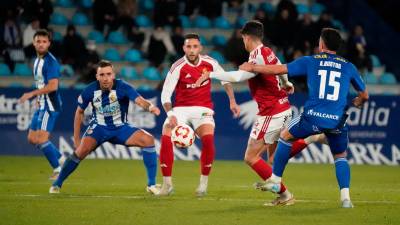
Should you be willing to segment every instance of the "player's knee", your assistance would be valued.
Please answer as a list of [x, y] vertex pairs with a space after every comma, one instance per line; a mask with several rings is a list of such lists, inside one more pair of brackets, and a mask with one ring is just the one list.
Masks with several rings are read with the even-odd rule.
[[255, 163], [257, 156], [254, 154], [250, 153], [246, 153], [244, 157], [244, 162], [249, 165], [251, 165]]
[[289, 141], [293, 139], [293, 137], [286, 128], [282, 130], [280, 134], [280, 138], [286, 141]]

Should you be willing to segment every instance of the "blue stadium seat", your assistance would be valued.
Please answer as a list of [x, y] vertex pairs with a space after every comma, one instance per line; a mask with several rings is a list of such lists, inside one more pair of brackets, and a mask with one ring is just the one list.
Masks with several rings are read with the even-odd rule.
[[140, 79], [140, 78], [135, 68], [131, 66], [125, 66], [121, 68], [120, 74], [123, 78], [132, 80], [136, 80]]
[[65, 77], [73, 77], [75, 74], [74, 70], [71, 65], [67, 64], [63, 64], [62, 66], [61, 64], [60, 71], [61, 75]]
[[326, 7], [323, 5], [319, 3], [313, 3], [315, 4], [311, 5], [311, 9], [310, 7], [311, 14], [315, 15], [319, 15], [324, 11]]
[[13, 82], [9, 84], [8, 87], [15, 88], [20, 88], [24, 87], [24, 84], [20, 82]]
[[379, 82], [380, 84], [389, 85], [393, 85], [397, 83], [395, 75], [392, 73], [387, 72], [385, 73], [380, 77]]
[[27, 76], [33, 76], [32, 70], [27, 64], [23, 63], [18, 63], [15, 65], [14, 74], [14, 75]]
[[73, 85], [73, 88], [78, 90], [82, 90], [86, 88], [87, 86], [87, 84], [81, 83], [75, 83], [77, 84]]
[[194, 20], [194, 27], [199, 28], [205, 28], [203, 29], [211, 28], [211, 23], [209, 19], [207, 17], [203, 16], [197, 16]]
[[370, 57], [372, 64], [373, 67], [380, 67], [381, 65], [381, 63], [379, 59], [376, 55], [371, 54]]
[[332, 22], [333, 26], [342, 31], [345, 31], [345, 28], [342, 22], [336, 19], [333, 19]]
[[310, 12], [308, 11], [310, 11], [308, 6], [304, 4], [300, 3], [299, 3], [295, 5], [297, 6], [296, 7], [299, 14], [305, 14]]
[[113, 48], [109, 48], [105, 50], [104, 55], [104, 59], [115, 62], [116, 61], [120, 61], [121, 59], [120, 55], [117, 49]]
[[60, 25], [68, 25], [69, 22], [66, 16], [60, 13], [56, 12], [55, 12], [51, 15], [50, 22], [51, 24]]
[[216, 51], [210, 51], [208, 55], [213, 58], [221, 64], [227, 63], [226, 62], [226, 61], [224, 57], [220, 52]]
[[147, 84], [142, 84], [136, 89], [139, 91], [150, 91], [154, 89], [149, 85]]
[[150, 19], [145, 15], [139, 15], [135, 17], [135, 20], [138, 26], [141, 27], [151, 27], [152, 25], [152, 23]]
[[63, 36], [60, 32], [54, 31], [52, 34], [52, 40], [57, 41], [62, 41], [63, 40]]
[[267, 13], [267, 14], [271, 14], [275, 12], [275, 7], [269, 2], [264, 2], [260, 4], [259, 7], [261, 9]]
[[166, 77], [168, 73], [170, 68], [166, 67], [162, 70], [161, 74], [162, 78], [166, 78]]
[[114, 31], [110, 33], [108, 37], [108, 42], [112, 44], [127, 44], [128, 42], [123, 33], [122, 33], [118, 31]]
[[89, 20], [87, 16], [83, 13], [78, 12], [74, 14], [72, 18], [72, 23], [75, 25], [79, 25], [77, 26], [81, 25], [79, 26], [87, 25], [89, 24]]
[[7, 64], [1, 63], [0, 64], [0, 76], [8, 76], [12, 75], [12, 74]]
[[73, 2], [70, 0], [57, 0], [56, 3], [57, 6], [62, 7], [68, 7], [66, 8], [74, 7]]
[[212, 42], [215, 46], [222, 47], [226, 46], [227, 42], [227, 38], [226, 40], [225, 36], [221, 35], [214, 35], [212, 38]]
[[92, 7], [93, 3], [93, 1], [91, 0], [81, 0], [80, 3], [81, 6], [86, 9], [90, 9]]
[[180, 15], [179, 18], [181, 22], [183, 28], [191, 28], [192, 26], [190, 19], [186, 16], [184, 15]]
[[364, 76], [364, 80], [366, 84], [378, 84], [378, 80], [377, 78], [373, 73], [367, 72]]
[[235, 22], [234, 27], [237, 28], [242, 28], [245, 24], [247, 21], [247, 19], [243, 17], [238, 17]]
[[144, 78], [147, 78], [145, 79], [156, 81], [161, 80], [161, 76], [158, 70], [154, 67], [148, 67], [143, 70], [143, 74]]
[[134, 63], [142, 62], [143, 61], [141, 52], [139, 50], [135, 49], [129, 49], [125, 54], [124, 59], [127, 61]]
[[94, 31], [90, 31], [87, 38], [90, 40], [94, 40], [97, 44], [104, 43], [104, 37], [102, 33], [96, 30], [92, 30]]
[[205, 36], [200, 35], [199, 34], [200, 38], [200, 43], [204, 46], [210, 45], [209, 44], [208, 40], [204, 37]]
[[154, 1], [152, 0], [140, 0], [139, 3], [140, 8], [146, 11], [150, 11], [154, 9]]
[[214, 21], [214, 27], [221, 29], [231, 29], [231, 27], [232, 27], [230, 23], [225, 17], [221, 16], [219, 17], [217, 17]]

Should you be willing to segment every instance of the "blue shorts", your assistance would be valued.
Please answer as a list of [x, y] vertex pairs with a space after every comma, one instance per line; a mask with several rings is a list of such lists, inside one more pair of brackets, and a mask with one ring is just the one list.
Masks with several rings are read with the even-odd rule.
[[38, 130], [42, 130], [50, 132], [53, 130], [56, 120], [59, 114], [60, 113], [56, 111], [40, 110], [36, 110], [34, 114], [30, 125], [30, 129], [34, 131]]
[[91, 137], [95, 139], [97, 143], [97, 145], [100, 145], [105, 142], [109, 142], [115, 144], [119, 144], [124, 145], [131, 135], [140, 129], [133, 126], [129, 124], [125, 124], [115, 128], [109, 128], [105, 126], [99, 125], [95, 123], [93, 123], [89, 125], [84, 134], [83, 137]]
[[305, 118], [302, 114], [292, 120], [288, 127], [289, 133], [296, 138], [305, 138], [312, 135], [324, 133], [326, 135], [332, 154], [339, 154], [344, 152], [347, 150], [349, 141], [348, 136], [348, 127], [345, 125], [336, 129], [328, 129], [322, 128], [318, 125], [311, 122]]

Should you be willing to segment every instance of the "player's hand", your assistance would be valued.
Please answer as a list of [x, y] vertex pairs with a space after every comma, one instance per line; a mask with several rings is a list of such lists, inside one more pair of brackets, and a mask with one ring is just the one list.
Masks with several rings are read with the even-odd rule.
[[362, 98], [358, 97], [355, 97], [352, 101], [352, 103], [355, 107], [360, 108], [362, 107], [360, 106], [362, 106], [364, 102]]
[[157, 116], [160, 115], [160, 110], [157, 106], [153, 106], [149, 108], [149, 112]]
[[284, 85], [283, 83], [283, 87], [288, 94], [293, 94], [294, 92], [294, 85], [289, 81], [287, 81]]
[[234, 118], [238, 118], [240, 114], [240, 110], [241, 112], [239, 105], [238, 106], [236, 102], [231, 102], [230, 105], [230, 110], [232, 111], [233, 115]]
[[251, 72], [253, 71], [253, 67], [254, 65], [248, 62], [245, 62], [239, 66], [239, 69], [242, 70], [246, 71]]
[[26, 101], [27, 100], [28, 100], [34, 96], [31, 92], [26, 92], [28, 93], [25, 93], [20, 97], [18, 101], [20, 102], [18, 103], [22, 103]]
[[176, 125], [177, 127], [177, 122], [178, 124], [176, 116], [172, 115], [168, 117], [169, 123], [170, 128], [173, 129]]
[[202, 72], [202, 74], [200, 78], [196, 81], [195, 85], [196, 87], [200, 87], [202, 84], [204, 82], [209, 79], [210, 73], [210, 72], [205, 69]]

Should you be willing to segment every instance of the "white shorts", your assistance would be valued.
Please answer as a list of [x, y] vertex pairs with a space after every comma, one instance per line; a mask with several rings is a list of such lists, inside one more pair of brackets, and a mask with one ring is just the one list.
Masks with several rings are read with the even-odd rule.
[[[215, 128], [215, 122], [213, 117], [214, 113], [215, 112], [211, 109], [205, 107], [197, 106], [190, 106], [188, 107], [175, 107], [174, 106], [173, 111], [177, 118], [178, 122], [178, 124], [183, 123], [193, 127], [194, 131], [195, 130], [199, 127], [204, 124], [210, 124], [214, 126]], [[167, 117], [164, 123], [164, 126], [169, 122]]]
[[290, 121], [292, 117], [292, 111], [293, 110], [289, 109], [288, 110], [272, 116], [257, 116], [257, 118], [253, 125], [250, 135], [250, 138], [252, 138], [256, 140], [259, 140], [263, 138], [265, 143], [268, 144], [272, 144], [277, 141], [278, 141], [280, 135], [280, 131], [289, 124]]

